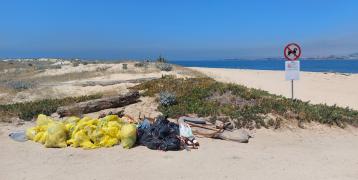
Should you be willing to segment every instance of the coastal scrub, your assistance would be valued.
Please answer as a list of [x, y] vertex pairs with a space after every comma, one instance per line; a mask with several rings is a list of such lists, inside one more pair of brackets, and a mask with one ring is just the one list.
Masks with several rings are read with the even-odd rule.
[[358, 126], [358, 111], [353, 110], [348, 108], [344, 108], [336, 106], [330, 106], [323, 104], [314, 105], [297, 99], [293, 100], [280, 96], [271, 94], [266, 91], [250, 88], [241, 85], [218, 82], [210, 78], [188, 78], [190, 79], [175, 78], [171, 76], [164, 76], [163, 78], [149, 81], [138, 85], [132, 88], [138, 90], [146, 90], [142, 95], [149, 96], [154, 96], [162, 92], [169, 92], [176, 95], [176, 103], [169, 106], [160, 104], [158, 108], [163, 114], [173, 118], [176, 118], [182, 115], [190, 114], [194, 113], [202, 117], [209, 117], [214, 120], [219, 116], [226, 116], [230, 117], [237, 127], [254, 128], [267, 127], [279, 127], [283, 120], [293, 120], [297, 122], [298, 126], [302, 127], [302, 123], [314, 121], [324, 124], [332, 125], [336, 125], [343, 128], [347, 125]]
[[16, 116], [24, 120], [31, 120], [31, 119], [39, 114], [51, 115], [52, 113], [56, 112], [57, 108], [61, 106], [69, 105], [75, 103], [101, 98], [103, 96], [100, 94], [96, 94], [94, 95], [75, 97], [68, 97], [61, 99], [45, 99], [37, 101], [29, 102], [16, 103], [12, 104], [0, 105], [0, 120], [3, 121], [7, 118], [16, 117]]

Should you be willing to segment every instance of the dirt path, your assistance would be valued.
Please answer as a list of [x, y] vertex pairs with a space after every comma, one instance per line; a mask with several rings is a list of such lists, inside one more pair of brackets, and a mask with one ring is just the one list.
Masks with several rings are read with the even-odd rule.
[[241, 144], [219, 140], [205, 139], [199, 139], [201, 146], [199, 150], [174, 152], [164, 152], [150, 150], [144, 147], [136, 147], [127, 151], [118, 146], [106, 149], [86, 150], [72, 148], [58, 149], [46, 149], [41, 145], [30, 141], [22, 143], [12, 141], [7, 136], [10, 131], [18, 129], [24, 129], [27, 125], [18, 127], [0, 124], [0, 140], [1, 144], [0, 159], [0, 179], [9, 180], [36, 180], [105, 179], [164, 179], [214, 179], [298, 179], [326, 180], [333, 179], [358, 179], [358, 133], [357, 129], [350, 129], [346, 130], [325, 128], [304, 130], [286, 130], [282, 131], [258, 130], [254, 138], [247, 144]]

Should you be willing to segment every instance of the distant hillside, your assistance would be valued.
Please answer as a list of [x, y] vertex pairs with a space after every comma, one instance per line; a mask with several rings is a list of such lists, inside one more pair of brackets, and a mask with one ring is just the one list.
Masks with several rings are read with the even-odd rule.
[[336, 60], [357, 60], [358, 58], [358, 53], [352, 53], [354, 54], [346, 55], [342, 55], [340, 56], [336, 55], [324, 56], [308, 57], [304, 57], [301, 59], [308, 59], [312, 60], [319, 59]]
[[[358, 51], [357, 53], [353, 53], [348, 55], [338, 55], [320, 56], [304, 56], [299, 59], [310, 60], [358, 60]], [[267, 57], [263, 58], [227, 58], [222, 60], [228, 61], [232, 61], [247, 60], [283, 60], [286, 58], [282, 57]]]

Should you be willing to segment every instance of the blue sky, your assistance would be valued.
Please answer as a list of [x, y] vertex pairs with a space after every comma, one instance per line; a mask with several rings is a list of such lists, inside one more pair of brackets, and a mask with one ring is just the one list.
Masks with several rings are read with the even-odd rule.
[[255, 58], [271, 56], [282, 56], [283, 47], [286, 43], [295, 42], [301, 44], [304, 56], [338, 54], [345, 54], [358, 52], [358, 0], [302, 0], [298, 1], [276, 0], [267, 1], [259, 0], [179, 0], [175, 1], [163, 0], [117, 0], [96, 1], [92, 0], [0, 0], [0, 57], [54, 57], [104, 59], [154, 58], [160, 54], [170, 59], [179, 60], [204, 59], [243, 58]]

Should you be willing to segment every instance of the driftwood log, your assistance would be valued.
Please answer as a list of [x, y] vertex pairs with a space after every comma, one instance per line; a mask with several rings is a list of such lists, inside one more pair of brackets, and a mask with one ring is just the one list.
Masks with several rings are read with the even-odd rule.
[[137, 102], [140, 96], [138, 91], [133, 91], [135, 92], [130, 92], [124, 95], [109, 97], [82, 102], [73, 105], [67, 106], [58, 107], [57, 112], [60, 116], [61, 117], [75, 115], [80, 115], [93, 112], [97, 112], [104, 109], [114, 108], [121, 107]]

